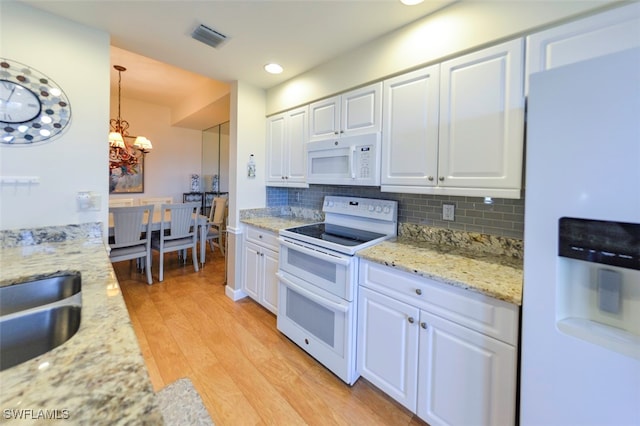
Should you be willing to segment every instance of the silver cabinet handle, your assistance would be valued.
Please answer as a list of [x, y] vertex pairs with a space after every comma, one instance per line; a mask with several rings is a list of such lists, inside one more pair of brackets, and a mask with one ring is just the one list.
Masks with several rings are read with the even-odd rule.
[[261, 235], [259, 235], [259, 238], [261, 239], [264, 237]]
[[445, 177], [444, 176], [440, 176], [439, 179], [440, 181], [444, 181], [445, 179]]
[[341, 130], [340, 133], [343, 134], [344, 132], [344, 130]]
[[422, 295], [422, 290], [420, 289], [416, 289], [415, 291], [417, 295]]
[[426, 331], [427, 327], [427, 324], [425, 322], [421, 322], [420, 324], [421, 328], [425, 329]]
[[431, 181], [435, 180], [434, 179], [434, 177], [432, 176], [428, 176], [428, 180]]
[[338, 131], [334, 131], [334, 134], [337, 135], [340, 133]]
[[412, 324], [415, 322], [414, 318], [412, 317], [408, 317], [408, 322]]

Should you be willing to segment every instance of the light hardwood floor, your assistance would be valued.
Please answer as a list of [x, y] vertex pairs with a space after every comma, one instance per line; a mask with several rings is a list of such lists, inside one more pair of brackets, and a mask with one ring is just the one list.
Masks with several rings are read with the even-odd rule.
[[[426, 425], [422, 421], [362, 378], [351, 388], [276, 330], [276, 316], [248, 298], [234, 303], [224, 295], [224, 260], [219, 251], [212, 255], [208, 250], [206, 267], [195, 273], [191, 262], [183, 266], [173, 254], [166, 257], [164, 282], [148, 286], [144, 275], [132, 270], [128, 261], [116, 263], [114, 267], [155, 391], [182, 377], [189, 377], [199, 392], [216, 426], [256, 424], [292, 425]], [[153, 268], [155, 281], [158, 269]]]

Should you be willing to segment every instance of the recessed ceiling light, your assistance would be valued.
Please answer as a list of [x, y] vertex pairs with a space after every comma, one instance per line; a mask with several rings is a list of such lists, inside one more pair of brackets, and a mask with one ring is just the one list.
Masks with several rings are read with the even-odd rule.
[[264, 66], [265, 71], [272, 74], [279, 74], [283, 72], [283, 68], [279, 64], [273, 63], [269, 63]]
[[399, 0], [405, 5], [406, 5], [410, 6], [419, 4], [423, 2], [425, 0]]

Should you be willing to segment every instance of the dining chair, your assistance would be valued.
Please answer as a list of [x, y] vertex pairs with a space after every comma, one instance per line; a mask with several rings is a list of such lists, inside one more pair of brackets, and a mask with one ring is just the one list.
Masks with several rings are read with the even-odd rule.
[[110, 198], [109, 201], [109, 207], [127, 207], [134, 206], [134, 199], [132, 198]]
[[144, 198], [140, 198], [139, 201], [140, 205], [154, 205], [155, 209], [155, 212], [160, 211], [162, 203], [163, 204], [172, 204], [173, 202], [173, 198], [171, 197], [148, 197]]
[[213, 254], [216, 245], [220, 250], [223, 256], [225, 256], [224, 247], [222, 243], [222, 237], [224, 230], [224, 225], [228, 201], [228, 197], [215, 197], [213, 201], [213, 207], [210, 211], [209, 218], [206, 225], [208, 228], [205, 238], [209, 243], [212, 252]]
[[[191, 247], [194, 268], [196, 272], [199, 270], [197, 259], [197, 238], [198, 232], [197, 220], [200, 210], [201, 202], [194, 202], [190, 203], [161, 204], [161, 218], [162, 216], [160, 231], [152, 236], [151, 248], [159, 252], [159, 281], [163, 281], [164, 258], [164, 254], [168, 252], [187, 250]], [[170, 217], [169, 222], [165, 218]]]
[[154, 205], [146, 206], [110, 207], [109, 212], [113, 217], [113, 235], [110, 239], [109, 243], [110, 249], [109, 257], [112, 263], [127, 260], [138, 259], [142, 260], [141, 266], [146, 270], [147, 281], [150, 286], [153, 282], [151, 272], [151, 236]]

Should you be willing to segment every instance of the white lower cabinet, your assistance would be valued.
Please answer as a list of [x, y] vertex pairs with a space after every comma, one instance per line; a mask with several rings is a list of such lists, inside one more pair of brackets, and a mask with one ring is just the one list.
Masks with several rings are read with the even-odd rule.
[[417, 382], [419, 338], [419, 330], [417, 326], [419, 315], [419, 310], [413, 306], [403, 303], [361, 286], [359, 290], [358, 321], [358, 363], [360, 374], [408, 409], [415, 413], [417, 408]]
[[253, 299], [275, 314], [277, 314], [278, 296], [278, 281], [276, 275], [278, 268], [279, 255], [278, 250], [277, 236], [271, 232], [247, 226], [244, 245], [243, 267], [244, 279], [243, 291]]
[[[515, 425], [517, 366], [517, 336], [519, 308], [504, 302], [463, 290], [418, 277], [367, 261], [361, 261], [358, 314], [358, 367], [361, 375], [431, 425]], [[467, 317], [465, 326], [452, 320], [460, 315]], [[451, 318], [446, 317], [447, 307], [451, 307]], [[507, 341], [500, 341], [496, 336], [501, 336]]]
[[516, 393], [516, 377], [517, 353], [514, 347], [440, 317], [421, 311], [420, 316], [420, 324], [417, 414], [432, 426], [441, 425], [511, 425], [515, 423]]

